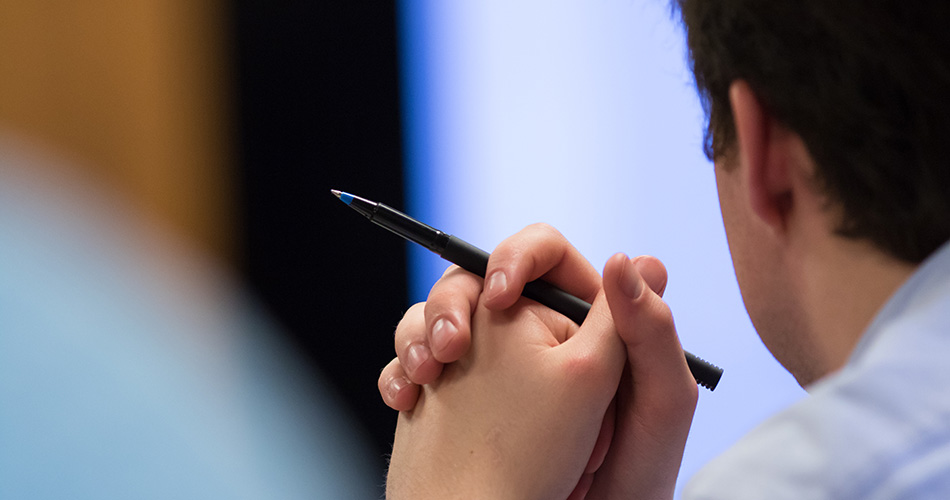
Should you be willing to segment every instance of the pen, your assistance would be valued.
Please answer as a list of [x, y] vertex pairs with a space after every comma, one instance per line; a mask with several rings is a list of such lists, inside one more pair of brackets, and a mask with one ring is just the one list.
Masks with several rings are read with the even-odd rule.
[[[372, 222], [408, 240], [421, 245], [448, 261], [458, 265], [462, 268], [481, 277], [485, 276], [489, 257], [488, 253], [458, 238], [420, 222], [397, 210], [384, 204], [371, 201], [339, 190], [331, 190], [332, 194], [350, 207], [366, 217]], [[525, 285], [522, 295], [559, 312], [578, 324], [582, 324], [592, 306], [588, 303], [542, 280], [535, 280]], [[722, 376], [722, 369], [684, 350], [688, 366], [697, 383], [710, 390], [714, 390]]]

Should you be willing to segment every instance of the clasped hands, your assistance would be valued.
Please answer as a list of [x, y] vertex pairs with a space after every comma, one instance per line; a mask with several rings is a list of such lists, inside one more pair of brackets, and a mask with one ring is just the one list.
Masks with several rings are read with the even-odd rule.
[[[666, 268], [652, 256], [630, 259], [619, 253], [608, 260], [601, 275], [554, 228], [538, 223], [501, 242], [491, 255], [485, 281], [453, 265], [432, 288], [426, 302], [410, 308], [395, 331], [396, 358], [380, 373], [379, 388], [385, 404], [400, 411], [387, 481], [387, 499], [482, 498], [488, 499], [671, 498], [697, 398], [697, 386], [686, 365], [669, 308], [661, 298], [667, 282]], [[558, 313], [520, 296], [524, 284], [539, 277], [593, 304], [585, 323], [579, 326]]]

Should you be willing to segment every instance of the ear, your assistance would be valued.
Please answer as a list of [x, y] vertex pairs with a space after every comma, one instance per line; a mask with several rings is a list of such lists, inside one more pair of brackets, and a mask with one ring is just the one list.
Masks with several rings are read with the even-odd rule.
[[793, 202], [791, 173], [789, 167], [791, 151], [789, 149], [788, 130], [776, 121], [763, 106], [746, 81], [738, 80], [731, 84], [729, 94], [736, 131], [736, 151], [740, 164], [746, 164], [748, 180], [747, 187], [752, 210], [757, 216], [776, 231], [784, 231]]

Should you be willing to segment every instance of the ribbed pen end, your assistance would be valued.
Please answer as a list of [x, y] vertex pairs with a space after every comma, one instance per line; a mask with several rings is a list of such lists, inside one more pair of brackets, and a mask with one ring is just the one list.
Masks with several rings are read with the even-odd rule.
[[687, 363], [694, 378], [699, 385], [711, 391], [716, 388], [722, 376], [723, 369], [696, 356], [686, 351]]

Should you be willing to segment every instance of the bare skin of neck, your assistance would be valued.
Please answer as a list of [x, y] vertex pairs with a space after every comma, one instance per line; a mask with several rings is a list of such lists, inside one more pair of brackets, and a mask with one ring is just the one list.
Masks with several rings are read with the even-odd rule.
[[867, 242], [848, 239], [826, 232], [817, 238], [809, 238], [810, 250], [802, 255], [800, 275], [802, 304], [811, 336], [810, 342], [816, 355], [814, 373], [795, 374], [800, 384], [806, 387], [821, 378], [842, 368], [846, 363], [856, 345], [880, 309], [915, 270], [917, 266], [889, 257]]

